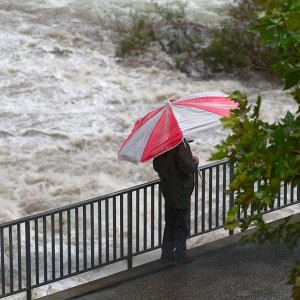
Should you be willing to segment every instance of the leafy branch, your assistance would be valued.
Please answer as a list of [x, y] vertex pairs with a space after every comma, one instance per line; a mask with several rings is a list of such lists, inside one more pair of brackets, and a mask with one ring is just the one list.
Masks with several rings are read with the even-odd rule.
[[[235, 169], [233, 179], [230, 184], [229, 192], [235, 195], [235, 204], [228, 213], [226, 228], [231, 230], [238, 228], [245, 230], [252, 226], [257, 226], [257, 231], [243, 238], [241, 242], [245, 243], [251, 241], [262, 243], [268, 240], [275, 244], [282, 242], [286, 243], [291, 250], [297, 247], [300, 236], [300, 222], [290, 223], [290, 217], [286, 218], [278, 227], [272, 227], [265, 223], [261, 213], [268, 207], [272, 208], [282, 184], [290, 184], [292, 194], [296, 187], [298, 195], [300, 188], [300, 86], [300, 2], [291, 0], [258, 0], [264, 9], [257, 14], [259, 23], [255, 28], [260, 34], [266, 46], [273, 50], [274, 54], [272, 65], [273, 69], [283, 80], [284, 85], [283, 89], [289, 89], [299, 107], [296, 114], [287, 112], [285, 117], [278, 122], [270, 124], [261, 120], [259, 115], [262, 98], [258, 96], [254, 107], [248, 103], [247, 96], [238, 91], [233, 92], [230, 97], [239, 104], [239, 109], [233, 111], [229, 117], [222, 119], [224, 127], [231, 129], [232, 133], [227, 139], [216, 146], [217, 152], [211, 156], [211, 160], [229, 158], [231, 162], [235, 164]], [[296, 264], [290, 274], [289, 284], [293, 284], [293, 299], [299, 299], [300, 293], [300, 264]], [[240, 208], [246, 213], [250, 207], [254, 214], [247, 218], [239, 219], [236, 214]]]

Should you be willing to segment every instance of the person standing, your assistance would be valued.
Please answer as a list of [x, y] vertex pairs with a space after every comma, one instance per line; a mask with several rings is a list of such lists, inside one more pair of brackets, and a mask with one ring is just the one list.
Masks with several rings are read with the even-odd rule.
[[162, 244], [161, 248], [162, 252], [160, 261], [163, 263], [172, 262], [177, 265], [180, 265], [192, 261], [186, 255], [186, 242], [189, 232], [189, 212], [191, 196], [194, 188], [194, 175], [198, 168], [199, 161], [198, 157], [193, 156], [189, 145], [185, 138], [180, 144], [168, 151], [153, 159], [153, 168], [159, 174], [161, 190], [165, 200], [165, 225]]

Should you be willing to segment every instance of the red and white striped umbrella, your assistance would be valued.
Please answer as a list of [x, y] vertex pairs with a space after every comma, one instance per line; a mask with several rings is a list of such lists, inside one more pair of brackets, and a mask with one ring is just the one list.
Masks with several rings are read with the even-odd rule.
[[237, 104], [226, 95], [222, 93], [206, 92], [208, 93], [198, 93], [175, 100], [168, 100], [166, 104], [150, 112], [136, 122], [132, 131], [121, 147], [118, 153], [118, 158], [135, 163], [146, 162], [178, 145], [184, 138], [193, 139], [197, 137], [201, 131], [208, 130], [221, 124], [220, 119], [223, 116], [228, 116], [231, 109], [237, 108]]

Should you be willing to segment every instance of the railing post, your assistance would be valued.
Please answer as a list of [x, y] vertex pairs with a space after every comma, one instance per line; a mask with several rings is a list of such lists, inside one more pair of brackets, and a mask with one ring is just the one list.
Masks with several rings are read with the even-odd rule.
[[128, 257], [127, 261], [128, 265], [128, 270], [132, 269], [132, 191], [129, 191], [128, 194], [128, 206], [127, 210], [128, 226]]
[[31, 259], [30, 240], [30, 223], [28, 220], [25, 224], [25, 238], [26, 256], [26, 280], [27, 296], [27, 300], [31, 300], [32, 299], [31, 284]]
[[[234, 171], [234, 163], [231, 162], [230, 165], [230, 176], [229, 183], [231, 183], [233, 179]], [[232, 193], [234, 192], [230, 193], [229, 200], [229, 209], [231, 209], [234, 205], [234, 193]], [[229, 230], [229, 235], [233, 235], [234, 231], [233, 230]]]
[[[195, 201], [194, 208], [194, 234], [197, 234], [198, 230], [198, 200], [199, 202], [198, 195], [199, 188], [198, 185], [199, 183], [198, 179], [198, 175], [200, 178], [201, 174], [199, 169], [199, 167], [194, 175], [195, 179], [194, 188], [194, 197]], [[190, 211], [189, 222], [190, 224], [191, 222], [191, 218], [192, 210], [190, 206]], [[191, 235], [191, 227], [189, 223], [189, 234]]]

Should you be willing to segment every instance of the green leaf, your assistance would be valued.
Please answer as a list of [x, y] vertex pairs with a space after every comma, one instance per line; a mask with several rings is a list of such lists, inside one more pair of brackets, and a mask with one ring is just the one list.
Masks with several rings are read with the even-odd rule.
[[229, 223], [235, 221], [237, 217], [238, 207], [236, 206], [234, 206], [228, 211], [227, 216], [227, 223]]
[[290, 72], [286, 75], [285, 85], [284, 86], [284, 90], [290, 89], [291, 88], [299, 84], [300, 84], [300, 67], [298, 70], [298, 68]]
[[261, 105], [261, 96], [258, 96], [256, 103], [256, 106], [254, 107], [254, 111], [251, 117], [255, 119], [258, 119]]
[[237, 222], [233, 222], [229, 223], [226, 223], [224, 227], [225, 230], [233, 230], [239, 227], [239, 223]]

